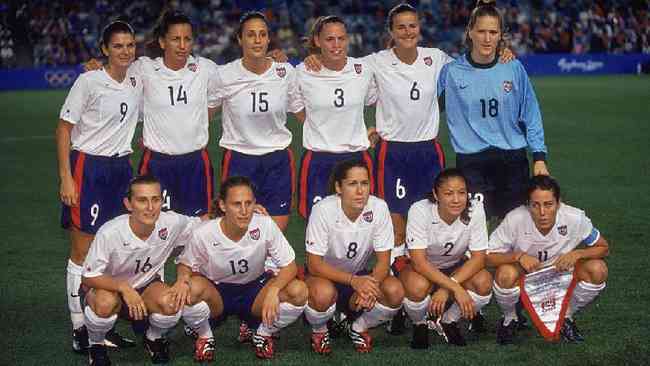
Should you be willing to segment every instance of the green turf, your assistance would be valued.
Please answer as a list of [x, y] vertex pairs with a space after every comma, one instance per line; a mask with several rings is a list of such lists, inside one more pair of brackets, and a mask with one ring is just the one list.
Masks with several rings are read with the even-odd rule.
[[[650, 78], [635, 76], [613, 76], [582, 78], [539, 78], [534, 81], [543, 112], [551, 173], [560, 180], [567, 202], [584, 209], [611, 244], [609, 285], [596, 304], [578, 316], [578, 322], [588, 342], [581, 345], [547, 344], [531, 330], [518, 346], [496, 347], [493, 329], [498, 313], [494, 303], [487, 308], [490, 332], [463, 349], [453, 348], [436, 342], [427, 352], [413, 352], [407, 345], [409, 336], [388, 337], [383, 330], [376, 330], [376, 348], [371, 355], [356, 355], [347, 341], [335, 341], [333, 356], [325, 358], [314, 356], [309, 349], [307, 328], [298, 323], [282, 333], [275, 364], [425, 364], [542, 364], [589, 365], [646, 364], [650, 362], [650, 318], [646, 306], [650, 305], [650, 289], [642, 282], [648, 278], [648, 221], [650, 202], [650, 123]], [[53, 136], [59, 110], [66, 92], [0, 92], [3, 134], [0, 138], [0, 166], [4, 166], [0, 182], [0, 198], [4, 216], [0, 223], [0, 258], [1, 264], [0, 291], [0, 365], [65, 365], [86, 364], [86, 359], [70, 352], [70, 330], [65, 293], [65, 269], [69, 248], [66, 235], [59, 227], [58, 181]], [[235, 343], [236, 324], [232, 321], [216, 331], [219, 364], [259, 363], [250, 350]], [[191, 365], [191, 344], [178, 329], [172, 337], [174, 365]], [[116, 365], [144, 364], [147, 359], [140, 347], [133, 350], [110, 353]], [[288, 236], [302, 263], [304, 222], [294, 216], [289, 227]], [[213, 123], [210, 147], [213, 161], [218, 168], [221, 157], [217, 147], [218, 123]], [[444, 125], [441, 136], [450, 166], [454, 161]], [[298, 154], [302, 151], [300, 129], [291, 121], [295, 133], [293, 147]], [[129, 330], [122, 322], [119, 329], [128, 334]]]

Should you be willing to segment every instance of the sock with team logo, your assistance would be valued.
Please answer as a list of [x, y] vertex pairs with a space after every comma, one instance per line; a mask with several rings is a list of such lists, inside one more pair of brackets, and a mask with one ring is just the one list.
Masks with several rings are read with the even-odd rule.
[[574, 289], [572, 297], [569, 303], [569, 306], [567, 310], [566, 317], [571, 319], [575, 313], [589, 304], [595, 299], [606, 286], [606, 283], [604, 282], [600, 284], [594, 284], [583, 281], [577, 283]]
[[145, 335], [148, 339], [153, 341], [163, 337], [165, 333], [176, 325], [180, 319], [182, 311], [180, 311], [173, 315], [165, 315], [158, 313], [153, 313], [149, 315], [149, 327]]
[[401, 307], [391, 308], [382, 304], [377, 302], [373, 308], [365, 312], [358, 318], [352, 323], [352, 329], [357, 332], [364, 332], [371, 328], [373, 328], [385, 321], [391, 320], [397, 313]]
[[78, 292], [81, 282], [83, 267], [72, 262], [72, 260], [68, 260], [66, 280], [68, 304], [73, 329], [78, 329], [84, 325], [84, 313], [81, 304]]
[[327, 323], [334, 315], [336, 308], [336, 304], [332, 304], [325, 312], [318, 311], [312, 308], [307, 304], [304, 311], [305, 317], [312, 327], [313, 332], [317, 333], [321, 333], [327, 331]]
[[84, 319], [86, 327], [88, 332], [89, 344], [104, 344], [105, 335], [114, 325], [117, 319], [117, 313], [107, 318], [100, 317], [94, 312], [90, 306], [86, 306], [84, 313]]
[[520, 291], [519, 287], [516, 286], [510, 289], [504, 289], [500, 287], [494, 281], [493, 286], [493, 291], [496, 301], [501, 309], [504, 316], [504, 321], [503, 325], [507, 326], [510, 322], [518, 320], [516, 313], [516, 305], [519, 301]]
[[431, 300], [431, 298], [428, 294], [425, 299], [419, 302], [412, 301], [405, 297], [403, 301], [403, 305], [406, 312], [412, 322], [416, 325], [425, 323], [429, 305]]
[[261, 323], [257, 330], [257, 334], [264, 336], [270, 336], [278, 331], [294, 322], [304, 312], [306, 305], [298, 306], [291, 304], [287, 302], [283, 302], [279, 304], [279, 310], [277, 318], [271, 326], [268, 326], [263, 323]]
[[209, 322], [210, 311], [209, 307], [205, 301], [202, 301], [194, 305], [185, 305], [182, 312], [182, 316], [185, 323], [197, 333], [199, 337], [206, 338], [214, 337]]

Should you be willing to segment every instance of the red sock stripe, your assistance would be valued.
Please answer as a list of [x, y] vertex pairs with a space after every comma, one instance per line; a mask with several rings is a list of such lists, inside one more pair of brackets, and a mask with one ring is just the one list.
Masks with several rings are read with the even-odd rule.
[[221, 179], [222, 184], [228, 177], [231, 158], [232, 153], [231, 150], [225, 150], [222, 162]]
[[437, 141], [438, 140], [434, 139], [433, 142], [437, 152], [439, 159], [440, 168], [443, 169], [444, 169], [446, 165], [446, 161], [445, 157], [444, 152], [441, 146]]
[[213, 186], [213, 182], [211, 170], [211, 164], [207, 150], [203, 149], [201, 152], [202, 159], [203, 159], [206, 182], [207, 203], [206, 207], [209, 213], [212, 199]]
[[151, 158], [151, 152], [149, 149], [145, 149], [144, 154], [142, 160], [142, 165], [141, 163], [139, 174], [143, 175], [147, 174], [148, 170], [148, 165]]
[[385, 196], [385, 160], [387, 152], [387, 142], [383, 140], [380, 143], [378, 154], [379, 154], [377, 171], [378, 189], [378, 196], [383, 199]]
[[81, 227], [81, 204], [82, 196], [83, 178], [84, 170], [85, 154], [79, 151], [77, 159], [75, 163], [74, 174], [74, 179], [77, 189], [78, 201], [76, 206], [71, 207], [71, 213], [72, 223], [75, 228], [80, 229]]
[[375, 184], [374, 171], [372, 159], [368, 151], [365, 151], [361, 154], [363, 154], [363, 158], [368, 168], [370, 177], [370, 193], [374, 195], [375, 189]]
[[312, 151], [307, 151], [303, 157], [300, 173], [300, 186], [299, 209], [299, 214], [304, 218], [308, 218], [306, 217], [307, 207], [307, 184], [309, 169], [310, 162], [312, 157]]

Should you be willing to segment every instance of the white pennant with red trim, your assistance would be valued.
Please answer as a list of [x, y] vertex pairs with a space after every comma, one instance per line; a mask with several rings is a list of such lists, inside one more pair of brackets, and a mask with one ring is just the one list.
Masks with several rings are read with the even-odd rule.
[[521, 277], [519, 282], [522, 304], [529, 314], [535, 326], [543, 337], [548, 341], [558, 341], [563, 324], [570, 299], [577, 281], [574, 277], [575, 272], [559, 272], [555, 267], [551, 266]]

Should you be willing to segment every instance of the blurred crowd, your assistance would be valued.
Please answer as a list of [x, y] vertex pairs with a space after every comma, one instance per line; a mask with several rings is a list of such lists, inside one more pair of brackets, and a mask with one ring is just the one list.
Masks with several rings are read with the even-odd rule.
[[[239, 56], [235, 35], [239, 17], [246, 11], [263, 9], [271, 23], [273, 34], [272, 45], [283, 49], [290, 58], [299, 60], [306, 54], [301, 41], [309, 32], [311, 25], [318, 16], [332, 14], [342, 15], [347, 22], [351, 56], [363, 56], [385, 47], [387, 39], [385, 21], [388, 10], [398, 2], [386, 0], [173, 0], [94, 0], [80, 1], [58, 0], [30, 0], [26, 1], [0, 1], [0, 67], [60, 65], [75, 64], [100, 55], [98, 45], [102, 27], [110, 21], [119, 17], [129, 21], [137, 31], [137, 41], [141, 44], [147, 41], [161, 12], [167, 9], [178, 9], [188, 14], [196, 25], [194, 52], [222, 64]], [[505, 14], [508, 32], [507, 37], [512, 49], [518, 54], [545, 53], [650, 53], [650, 0], [505, 0], [497, 2]], [[421, 13], [422, 45], [439, 47], [454, 56], [463, 52], [463, 39], [464, 29], [475, 0], [409, 0]]]

